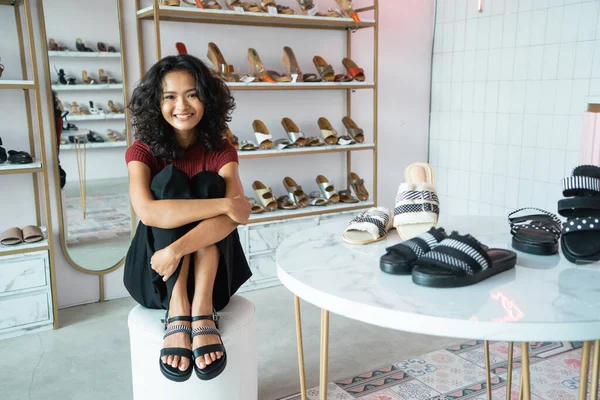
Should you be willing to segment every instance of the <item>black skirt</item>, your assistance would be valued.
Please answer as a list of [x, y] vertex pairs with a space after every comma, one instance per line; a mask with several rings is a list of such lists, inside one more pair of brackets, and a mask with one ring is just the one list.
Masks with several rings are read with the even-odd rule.
[[[181, 270], [182, 260], [173, 275], [164, 283], [160, 275], [151, 268], [150, 261], [155, 251], [165, 248], [183, 236], [197, 225], [200, 221], [176, 228], [166, 229], [146, 226], [140, 221], [126, 257], [124, 269], [124, 283], [131, 296], [144, 307], [155, 309], [168, 309], [172, 291]], [[205, 170], [190, 178], [183, 172], [170, 164], [152, 179], [151, 190], [156, 200], [175, 199], [200, 199], [225, 198], [225, 181], [220, 175]], [[224, 239], [215, 244], [221, 253], [213, 290], [213, 306], [217, 311], [223, 309], [228, 303], [230, 298], [252, 275], [241, 245], [237, 229], [235, 229]], [[188, 297], [191, 305], [194, 293], [194, 253], [190, 257], [190, 265], [187, 286]]]

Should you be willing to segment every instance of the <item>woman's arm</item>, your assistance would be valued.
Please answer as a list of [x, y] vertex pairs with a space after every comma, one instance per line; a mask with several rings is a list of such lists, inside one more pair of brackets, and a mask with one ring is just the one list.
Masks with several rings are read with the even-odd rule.
[[151, 174], [148, 165], [138, 161], [130, 161], [128, 165], [130, 184], [130, 198], [135, 212], [145, 225], [165, 229], [176, 228], [195, 221], [209, 219], [221, 215], [225, 217], [231, 213], [232, 207], [230, 199], [210, 199], [198, 200], [194, 199], [176, 200], [155, 200], [150, 189]]
[[170, 246], [173, 253], [177, 259], [220, 241], [229, 235], [237, 226], [246, 224], [251, 212], [251, 205], [244, 196], [243, 188], [239, 176], [237, 162], [230, 162], [221, 168], [219, 174], [224, 178], [226, 185], [226, 197], [239, 204], [236, 208], [237, 214], [233, 216], [238, 223], [226, 215], [221, 215], [207, 219], [201, 222], [194, 228]]

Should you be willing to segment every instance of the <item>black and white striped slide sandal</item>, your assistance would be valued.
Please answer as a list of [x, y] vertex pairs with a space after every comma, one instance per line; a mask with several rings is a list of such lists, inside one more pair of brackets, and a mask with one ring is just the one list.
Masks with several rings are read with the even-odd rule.
[[443, 240], [448, 236], [443, 228], [431, 228], [429, 231], [411, 239], [387, 248], [385, 253], [380, 259], [380, 269], [387, 273], [401, 275], [408, 275], [412, 273], [413, 266], [417, 259], [433, 249]]
[[[161, 348], [159, 362], [161, 373], [167, 378], [176, 382], [183, 382], [189, 379], [193, 370], [193, 354], [191, 350], [186, 348], [173, 347], [171, 348]], [[192, 318], [189, 316], [176, 316], [168, 319], [168, 310], [167, 315], [164, 319], [160, 320], [165, 323], [165, 332], [163, 336], [163, 340], [168, 336], [179, 333], [184, 333], [188, 335], [192, 334], [191, 328], [187, 326], [178, 324], [166, 327], [173, 322], [182, 321], [192, 322]], [[189, 359], [189, 366], [185, 371], [181, 371], [180, 369], [162, 362], [162, 356], [171, 356], [169, 355], [184, 357]]]
[[563, 188], [563, 196], [567, 197], [580, 196], [597, 196], [600, 192], [600, 167], [593, 165], [581, 165], [574, 168], [571, 176], [564, 178], [562, 182]]
[[342, 236], [344, 241], [351, 244], [364, 245], [382, 240], [386, 237], [388, 230], [392, 228], [391, 220], [392, 220], [390, 211], [384, 207], [374, 207], [366, 210], [362, 211], [350, 221]]
[[515, 267], [517, 259], [516, 252], [504, 249], [487, 249], [476, 239], [470, 235], [460, 235], [454, 231], [448, 238], [443, 240], [438, 246], [418, 259], [412, 273], [412, 279], [414, 283], [423, 286], [442, 288], [449, 288], [466, 286], [474, 284]]
[[545, 210], [527, 207], [516, 210], [508, 215], [510, 230], [512, 237], [512, 247], [517, 250], [536, 255], [550, 255], [558, 253], [559, 241], [562, 229], [562, 224], [556, 215]]

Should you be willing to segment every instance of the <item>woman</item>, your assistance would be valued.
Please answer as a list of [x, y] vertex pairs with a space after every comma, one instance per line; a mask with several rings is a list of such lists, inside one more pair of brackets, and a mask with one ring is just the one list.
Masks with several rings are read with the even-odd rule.
[[224, 308], [233, 294], [251, 275], [239, 238], [236, 227], [247, 222], [252, 208], [245, 197], [239, 176], [237, 150], [222, 136], [235, 104], [225, 83], [212, 75], [211, 71], [198, 59], [190, 55], [164, 57], [150, 69], [135, 89], [130, 104], [136, 141], [127, 149], [126, 157], [129, 173], [131, 202], [140, 222], [126, 258], [124, 277], [125, 286], [134, 299], [147, 308], [167, 309], [164, 340], [159, 365], [162, 373], [173, 381], [186, 381], [194, 369], [199, 379], [212, 379], [222, 372], [226, 364], [226, 354], [216, 324], [218, 318], [215, 311]]

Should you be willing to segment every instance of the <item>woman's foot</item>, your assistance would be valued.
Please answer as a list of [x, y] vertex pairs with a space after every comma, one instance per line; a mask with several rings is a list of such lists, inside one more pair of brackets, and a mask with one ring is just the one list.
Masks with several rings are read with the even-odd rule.
[[[202, 346], [221, 343], [220, 338], [216, 335], [210, 334], [208, 335], [198, 335], [193, 338], [192, 349], [196, 349]], [[223, 356], [223, 352], [211, 352], [195, 359], [197, 367], [201, 369], [205, 368], [213, 362], [219, 359]], [[192, 322], [192, 330], [200, 326], [206, 326], [216, 328], [216, 323], [212, 320], [201, 320]], [[208, 310], [195, 310], [192, 316], [207, 315], [212, 315], [212, 308]]]
[[[191, 344], [190, 335], [187, 333], [181, 332], [170, 335], [163, 340], [163, 348], [168, 348], [177, 347], [191, 350]], [[162, 362], [167, 364], [182, 371], [186, 371], [191, 364], [191, 359], [184, 357], [170, 355], [161, 357]], [[169, 310], [169, 318], [180, 316], [190, 316], [189, 305], [186, 311], [184, 307], [174, 307]], [[174, 321], [167, 325], [169, 327], [176, 325], [182, 325], [187, 327], [191, 327], [191, 322], [187, 321]]]

